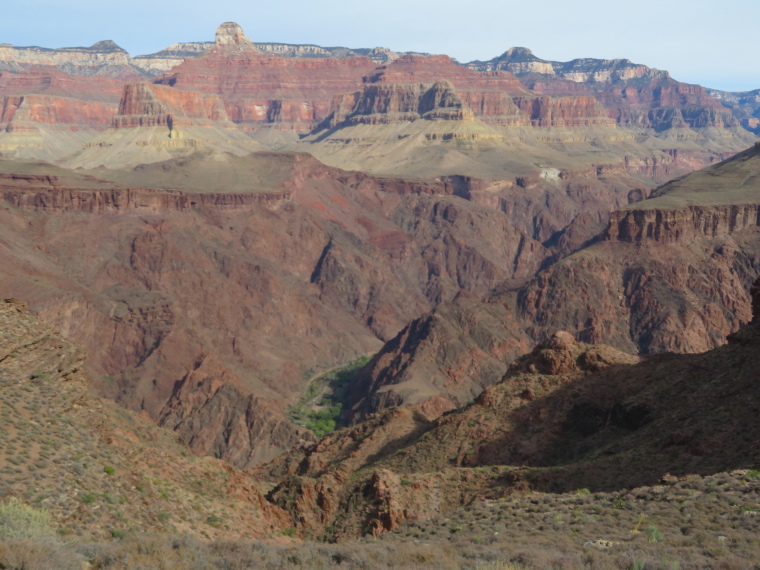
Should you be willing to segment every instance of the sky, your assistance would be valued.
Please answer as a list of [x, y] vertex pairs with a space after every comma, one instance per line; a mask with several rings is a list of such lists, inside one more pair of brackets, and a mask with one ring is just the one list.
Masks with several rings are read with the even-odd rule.
[[252, 41], [356, 47], [387, 47], [397, 51], [415, 51], [447, 54], [462, 62], [491, 59], [514, 46], [528, 47], [541, 59], [564, 61], [582, 57], [610, 59], [624, 58], [652, 67], [668, 70], [676, 80], [737, 92], [760, 88], [760, 59], [757, 55], [757, 32], [760, 21], [760, 0], [637, 0], [633, 3], [610, 0], [537, 0], [517, 2], [510, 0], [383, 0], [379, 2], [361, 2], [345, 0], [282, 0], [278, 2], [254, 0], [133, 0], [112, 3], [101, 0], [25, 0], [4, 5], [0, 25], [0, 42], [21, 46], [61, 47], [86, 46], [109, 38], [134, 55], [153, 53], [179, 41], [212, 41], [216, 27], [225, 20], [238, 22]]

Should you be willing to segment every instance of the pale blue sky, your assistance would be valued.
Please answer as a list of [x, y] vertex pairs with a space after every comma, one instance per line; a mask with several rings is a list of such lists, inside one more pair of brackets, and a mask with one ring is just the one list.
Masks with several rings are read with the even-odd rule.
[[410, 50], [449, 54], [462, 62], [495, 57], [514, 45], [528, 47], [540, 58], [564, 61], [580, 57], [621, 58], [667, 70], [678, 80], [731, 90], [760, 89], [760, 58], [757, 54], [757, 32], [760, 19], [760, 0], [637, 0], [633, 2], [536, 0], [519, 2], [492, 0], [385, 0], [375, 3], [340, 0], [294, 0], [283, 2], [248, 0], [131, 0], [111, 3], [100, 0], [24, 0], [4, 5], [0, 25], [0, 42], [48, 47], [87, 45], [110, 38], [134, 55], [152, 53], [178, 41], [211, 41], [219, 22], [238, 21], [252, 40], [357, 47], [385, 46], [402, 52]]

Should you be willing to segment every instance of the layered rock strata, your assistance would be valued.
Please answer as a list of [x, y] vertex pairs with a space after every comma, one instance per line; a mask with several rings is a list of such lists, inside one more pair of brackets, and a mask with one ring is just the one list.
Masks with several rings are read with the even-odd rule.
[[505, 70], [515, 74], [531, 90], [549, 95], [572, 95], [591, 94], [606, 108], [607, 114], [619, 124], [628, 128], [649, 129], [658, 132], [681, 128], [680, 137], [699, 138], [696, 133], [688, 133], [688, 129], [737, 129], [740, 121], [728, 110], [723, 107], [701, 86], [681, 83], [672, 79], [666, 71], [658, 70], [623, 59], [612, 60], [578, 59], [567, 62], [542, 61], [525, 48], [512, 48], [502, 55], [487, 62], [470, 62], [467, 67], [481, 71]]

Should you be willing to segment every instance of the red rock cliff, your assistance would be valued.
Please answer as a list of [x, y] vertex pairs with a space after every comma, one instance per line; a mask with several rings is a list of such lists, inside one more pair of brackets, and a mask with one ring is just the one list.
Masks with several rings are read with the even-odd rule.
[[689, 206], [683, 209], [623, 210], [612, 213], [609, 227], [605, 236], [607, 240], [635, 243], [650, 241], [661, 243], [674, 243], [685, 242], [698, 236], [716, 237], [729, 235], [746, 228], [760, 225], [760, 206], [753, 204], [743, 205], [707, 206]]
[[[113, 121], [113, 127], [120, 128], [142, 126], [168, 126], [184, 124], [207, 125], [214, 123], [229, 123], [229, 117], [220, 98], [216, 95], [211, 95], [179, 90], [164, 86], [141, 83], [125, 85], [118, 114]], [[230, 122], [229, 127], [234, 127]]]

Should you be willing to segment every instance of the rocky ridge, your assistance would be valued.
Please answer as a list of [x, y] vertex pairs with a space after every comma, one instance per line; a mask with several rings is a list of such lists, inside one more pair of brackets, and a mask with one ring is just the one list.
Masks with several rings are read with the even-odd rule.
[[[543, 176], [543, 172], [625, 169], [635, 174], [670, 176], [723, 158], [747, 145], [752, 136], [723, 113], [723, 108], [698, 87], [673, 83], [620, 99], [615, 93], [599, 93], [585, 85], [581, 91], [525, 86], [507, 71], [474, 72], [444, 56], [390, 55], [382, 66], [368, 56], [315, 58], [281, 57], [259, 50], [236, 23], [222, 24], [213, 45], [179, 44], [163, 55], [196, 54], [169, 70], [166, 58], [157, 60], [167, 73], [135, 90], [129, 84], [124, 91], [120, 110], [87, 101], [113, 102], [121, 88], [94, 67], [72, 76], [55, 68], [57, 59], [22, 66], [8, 77], [18, 87], [6, 93], [25, 98], [40, 91], [28, 75], [37, 73], [43, 86], [55, 81], [61, 88], [44, 87], [46, 96], [68, 91], [66, 100], [7, 100], [5, 105], [40, 109], [46, 119], [36, 119], [39, 113], [7, 123], [2, 152], [23, 158], [57, 159], [75, 153], [71, 167], [122, 166], [165, 160], [184, 152], [179, 149], [211, 144], [229, 152], [250, 152], [244, 133], [251, 134], [267, 147], [310, 152], [334, 166], [405, 177], [458, 174], [516, 178]], [[169, 115], [198, 122], [209, 114], [198, 110], [213, 108], [218, 119], [211, 130], [168, 138], [166, 131], [96, 134], [111, 122], [121, 128], [166, 122]], [[171, 113], [153, 102], [139, 113], [127, 112], [137, 90], [171, 107]], [[556, 145], [571, 145], [578, 160], [567, 161], [568, 154], [556, 152]], [[448, 89], [450, 93], [432, 104], [413, 104], [412, 99], [437, 97]], [[514, 164], [497, 159], [504, 152], [523, 158]], [[414, 120], [422, 109], [428, 119], [424, 124]], [[647, 141], [636, 140], [640, 129], [646, 127]], [[91, 53], [120, 49], [104, 44]], [[130, 82], [147, 79], [144, 73], [127, 77]], [[68, 88], [62, 81], [67, 76], [73, 77]], [[398, 157], [413, 154], [412, 163]], [[83, 142], [90, 150], [80, 157]], [[312, 134], [299, 143], [298, 135]], [[107, 91], [99, 93], [101, 82]]]
[[[753, 407], [757, 401], [755, 373], [759, 323], [755, 320], [730, 339], [730, 344], [699, 355], [663, 355], [642, 360], [606, 346], [580, 344], [568, 333], [560, 332], [512, 365], [499, 383], [485, 390], [474, 403], [432, 421], [414, 407], [385, 410], [352, 427], [341, 430], [313, 445], [290, 453], [265, 467], [260, 473], [282, 481], [268, 498], [291, 512], [292, 521], [316, 533], [327, 524], [328, 536], [346, 538], [360, 532], [376, 535], [397, 529], [406, 521], [423, 521], [434, 513], [447, 514], [453, 507], [502, 498], [530, 489], [559, 492], [582, 488], [608, 492], [658, 483], [664, 476], [674, 481], [693, 473], [706, 475], [725, 470], [754, 467], [760, 459], [754, 441]], [[747, 438], [734, 438], [735, 433], [747, 433]]]

